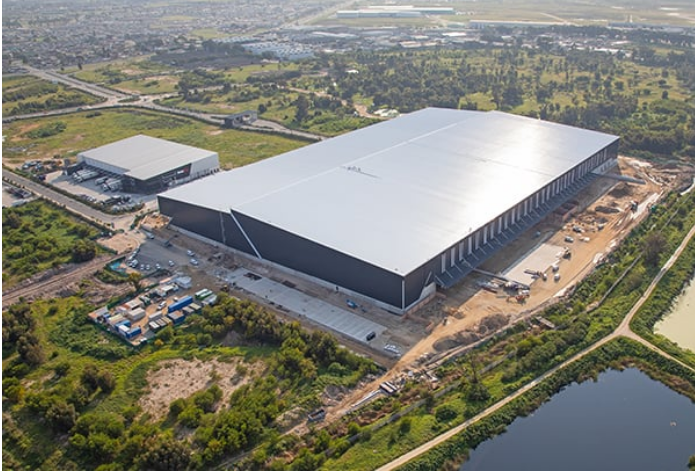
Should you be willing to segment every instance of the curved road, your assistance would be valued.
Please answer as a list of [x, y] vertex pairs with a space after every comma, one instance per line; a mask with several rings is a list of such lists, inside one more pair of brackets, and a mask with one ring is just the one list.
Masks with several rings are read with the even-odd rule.
[[643, 304], [651, 295], [664, 274], [668, 271], [678, 258], [689, 242], [695, 235], [695, 226], [693, 226], [669, 259], [662, 267], [645, 292], [633, 306], [617, 328], [610, 334], [523, 386], [518, 390], [461, 424], [445, 432], [426, 443], [379, 468], [375, 471], [389, 471], [394, 470], [451, 438], [473, 424], [490, 415], [542, 382], [556, 372], [592, 352], [612, 340], [620, 336], [624, 336], [639, 342], [656, 352], [690, 370], [695, 372], [695, 369], [666, 353], [637, 335], [630, 328], [630, 323]]
[[[3, 122], [67, 114], [85, 110], [124, 107], [137, 107], [196, 119], [214, 125], [224, 125], [224, 120], [218, 114], [200, 112], [168, 107], [153, 102], [156, 100], [172, 96], [177, 94], [168, 93], [157, 95], [139, 95], [137, 101], [124, 102], [123, 100], [132, 100], [134, 96], [107, 88], [52, 71], [36, 69], [27, 65], [22, 66], [31, 74], [48, 81], [56, 81], [82, 91], [105, 99], [104, 102], [96, 104], [7, 117], [3, 117]], [[255, 131], [270, 131], [287, 135], [293, 137], [298, 137], [317, 141], [324, 140], [322, 136], [303, 131], [292, 130], [278, 123], [265, 120], [258, 120], [251, 125], [242, 126], [238, 128]]]

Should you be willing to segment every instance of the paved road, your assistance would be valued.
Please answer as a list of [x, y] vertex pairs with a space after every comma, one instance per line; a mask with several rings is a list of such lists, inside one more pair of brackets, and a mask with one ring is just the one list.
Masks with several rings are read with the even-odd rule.
[[[3, 122], [69, 114], [90, 109], [96, 109], [126, 107], [135, 107], [192, 118], [211, 124], [220, 126], [224, 124], [224, 120], [218, 114], [168, 107], [157, 104], [155, 101], [177, 95], [169, 93], [156, 95], [139, 95], [137, 101], [124, 102], [123, 100], [132, 100], [133, 96], [94, 84], [82, 81], [73, 77], [58, 73], [54, 71], [42, 70], [25, 65], [23, 67], [31, 74], [49, 81], [57, 81], [90, 94], [106, 99], [101, 103], [84, 106], [4, 117]], [[275, 122], [264, 120], [258, 120], [252, 124], [240, 127], [242, 129], [257, 131], [271, 131], [293, 137], [299, 137], [316, 141], [324, 139], [324, 137], [304, 131], [293, 130]]]
[[114, 227], [125, 219], [132, 218], [132, 215], [110, 215], [87, 205], [70, 197], [64, 195], [45, 186], [4, 169], [2, 169], [2, 179], [18, 186], [23, 187], [44, 198], [64, 207], [70, 211], [104, 225]]
[[45, 70], [37, 69], [25, 64], [22, 67], [27, 70], [30, 74], [51, 82], [59, 82], [69, 86], [108, 100], [112, 100], [116, 101], [130, 97], [128, 94], [118, 91], [113, 90], [83, 81], [67, 75], [62, 74], [49, 70]]
[[377, 469], [377, 471], [387, 471], [394, 470], [451, 438], [473, 424], [495, 412], [548, 378], [559, 370], [578, 360], [619, 336], [624, 336], [636, 340], [656, 352], [692, 371], [695, 369], [674, 358], [635, 334], [630, 328], [630, 323], [632, 319], [652, 293], [663, 276], [673, 265], [695, 234], [695, 226], [693, 226], [674, 253], [663, 266], [656, 277], [652, 281], [646, 291], [635, 304], [616, 329], [610, 334], [523, 386], [518, 390], [483, 411], [472, 418], [440, 435], [428, 442]]

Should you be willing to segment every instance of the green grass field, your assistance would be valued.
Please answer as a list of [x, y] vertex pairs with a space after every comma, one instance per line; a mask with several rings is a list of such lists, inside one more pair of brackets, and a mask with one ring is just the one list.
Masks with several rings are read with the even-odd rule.
[[[233, 130], [226, 130], [191, 119], [137, 109], [120, 109], [83, 112], [52, 118], [17, 121], [3, 126], [5, 141], [3, 148], [3, 161], [16, 164], [29, 159], [75, 156], [80, 151], [87, 150], [139, 134], [143, 134], [218, 152], [222, 167], [227, 168], [245, 165], [304, 146], [307, 142], [274, 135]], [[44, 138], [31, 138], [26, 134], [46, 123], [58, 121], [65, 124], [65, 130], [55, 135]]]
[[173, 71], [165, 65], [145, 59], [136, 59], [131, 61], [117, 61], [84, 67], [82, 70], [72, 72], [73, 76], [81, 80], [116, 89], [128, 93], [153, 94], [170, 93], [176, 91], [176, 86], [178, 82], [178, 76], [172, 73]]

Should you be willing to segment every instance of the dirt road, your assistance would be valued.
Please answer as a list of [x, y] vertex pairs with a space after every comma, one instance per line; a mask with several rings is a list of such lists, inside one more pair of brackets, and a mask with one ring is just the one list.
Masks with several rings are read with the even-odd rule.
[[28, 299], [47, 296], [63, 289], [70, 284], [77, 282], [99, 270], [107, 264], [121, 257], [119, 256], [103, 256], [93, 260], [86, 264], [82, 265], [76, 265], [68, 271], [53, 276], [43, 281], [32, 284], [28, 286], [16, 289], [3, 293], [2, 302], [2, 306], [3, 310], [15, 303], [21, 298]]

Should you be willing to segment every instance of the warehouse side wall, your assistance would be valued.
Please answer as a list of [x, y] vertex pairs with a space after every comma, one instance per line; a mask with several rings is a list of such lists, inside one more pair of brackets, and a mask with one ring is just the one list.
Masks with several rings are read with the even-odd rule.
[[234, 213], [236, 219], [262, 259], [268, 260], [350, 290], [378, 300], [398, 308], [402, 305], [403, 277], [319, 244], [238, 213]]
[[158, 203], [161, 214], [165, 215], [171, 218], [171, 224], [191, 232], [199, 234], [209, 239], [222, 243], [224, 243], [222, 229], [220, 222], [220, 213], [216, 211], [180, 201], [167, 198], [160, 195], [158, 197]]

